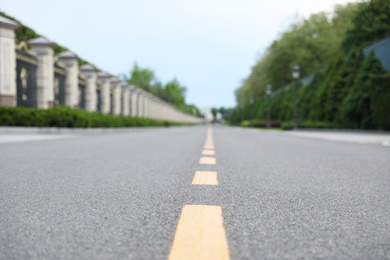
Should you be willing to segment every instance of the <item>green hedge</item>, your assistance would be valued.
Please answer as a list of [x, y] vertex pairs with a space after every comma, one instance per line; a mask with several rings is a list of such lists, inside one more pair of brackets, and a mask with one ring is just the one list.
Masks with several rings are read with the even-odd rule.
[[0, 126], [23, 126], [46, 127], [86, 128], [103, 127], [136, 127], [159, 126], [172, 126], [185, 125], [180, 123], [142, 118], [134, 118], [130, 117], [105, 115], [98, 112], [88, 112], [83, 110], [66, 107], [57, 107], [43, 110], [41, 109], [28, 108], [24, 107], [0, 107]]
[[[303, 122], [298, 122], [299, 128], [308, 128], [327, 129], [331, 129], [336, 127], [333, 124], [325, 122], [319, 121], [301, 121]], [[281, 124], [281, 128], [285, 130], [288, 130], [293, 129], [293, 121], [286, 121]]]
[[[245, 120], [241, 122], [240, 126], [245, 127], [250, 127], [251, 125], [256, 128], [267, 128], [267, 120]], [[273, 128], [280, 128], [282, 124], [282, 121], [278, 120], [270, 120], [270, 126]]]
[[[385, 71], [380, 62], [372, 52], [367, 58], [360, 50], [351, 50], [348, 54], [337, 57], [328, 68], [316, 73], [312, 82], [307, 85], [299, 85], [297, 98], [299, 127], [304, 128], [322, 128], [390, 130], [390, 74]], [[281, 128], [286, 129], [291, 129], [294, 107], [294, 83], [279, 92], [268, 100], [271, 111], [271, 119], [284, 122]], [[267, 97], [256, 100], [255, 104], [235, 109], [228, 119], [238, 125], [242, 122], [249, 126], [249, 120], [264, 121], [266, 117], [267, 107]]]

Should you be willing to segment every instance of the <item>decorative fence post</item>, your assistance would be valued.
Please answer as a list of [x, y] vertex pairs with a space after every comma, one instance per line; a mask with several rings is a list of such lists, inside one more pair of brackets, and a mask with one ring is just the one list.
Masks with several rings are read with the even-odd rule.
[[16, 64], [15, 41], [15, 30], [20, 26], [15, 22], [10, 20], [4, 17], [0, 16], [0, 77], [0, 106], [16, 106]]
[[130, 116], [133, 117], [137, 117], [137, 112], [138, 114], [137, 107], [137, 102], [138, 104], [137, 95], [137, 90], [134, 86], [130, 86], [130, 107], [131, 105], [130, 113], [131, 111]]
[[137, 90], [137, 117], [144, 117], [144, 98], [142, 90], [138, 89]]
[[97, 107], [97, 74], [93, 66], [87, 64], [80, 67], [80, 70], [86, 79], [85, 104], [85, 108], [86, 110], [91, 112], [96, 111]]
[[149, 107], [150, 101], [149, 94], [146, 92], [142, 93], [144, 94], [143, 99], [144, 97], [144, 109], [143, 107], [144, 112], [143, 114], [145, 118], [150, 118], [149, 110], [150, 106]]
[[153, 97], [152, 99], [151, 108], [152, 113], [151, 114], [152, 118], [156, 119], [160, 119], [158, 117], [158, 111], [157, 107], [158, 101], [157, 97]]
[[54, 99], [55, 101], [54, 92], [54, 73], [53, 44], [49, 41], [43, 37], [39, 37], [28, 41], [31, 50], [37, 54], [38, 65], [36, 75], [37, 80], [36, 91], [36, 107], [45, 109], [54, 105]]
[[76, 55], [69, 51], [65, 51], [57, 55], [62, 63], [66, 65], [66, 69], [65, 90], [65, 105], [71, 107], [77, 107], [78, 105], [78, 89], [79, 85], [78, 78], [78, 60]]
[[114, 115], [119, 115], [121, 111], [121, 81], [116, 78], [111, 78], [112, 96], [112, 100], [113, 104], [112, 105], [112, 109], [111, 113]]
[[129, 88], [126, 83], [121, 82], [121, 105], [122, 103], [121, 110], [121, 115], [126, 116], [128, 116], [130, 113], [129, 98], [130, 94], [129, 92]]
[[100, 82], [101, 87], [100, 92], [100, 98], [101, 102], [100, 104], [101, 112], [105, 114], [109, 114], [110, 112], [110, 84], [110, 76], [104, 72], [99, 72], [98, 75], [98, 79]]

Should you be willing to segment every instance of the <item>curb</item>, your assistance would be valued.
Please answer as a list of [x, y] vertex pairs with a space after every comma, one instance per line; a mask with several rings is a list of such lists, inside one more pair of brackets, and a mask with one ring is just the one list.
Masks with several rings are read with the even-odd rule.
[[109, 133], [113, 133], [126, 132], [144, 130], [150, 130], [167, 129], [173, 127], [136, 127], [114, 128], [70, 128], [48, 127], [0, 127], [0, 134], [88, 134]]

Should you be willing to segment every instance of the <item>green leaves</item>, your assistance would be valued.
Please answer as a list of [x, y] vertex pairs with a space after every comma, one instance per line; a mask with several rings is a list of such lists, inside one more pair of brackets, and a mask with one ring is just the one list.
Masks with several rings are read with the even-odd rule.
[[[266, 100], [264, 93], [266, 84], [272, 84], [274, 90], [282, 89], [271, 98], [271, 118], [283, 120], [287, 129], [291, 124], [286, 121], [292, 120], [293, 102], [293, 88], [289, 84], [292, 80], [290, 75], [292, 64], [300, 64], [302, 76], [316, 72], [314, 79], [309, 85], [301, 86], [298, 95], [299, 125], [303, 127], [326, 127], [372, 129], [390, 129], [390, 75], [384, 71], [378, 59], [372, 54], [368, 57], [363, 57], [362, 48], [390, 34], [390, 0], [371, 0], [366, 2], [344, 5], [337, 5], [332, 16], [324, 13], [315, 14], [305, 20], [296, 22], [278, 39], [274, 41], [265, 54], [254, 66], [248, 78], [243, 81], [243, 85], [236, 92], [237, 103], [242, 109], [236, 108], [228, 119], [232, 122], [239, 122], [246, 119], [265, 119], [264, 115]], [[249, 96], [254, 96], [257, 101], [254, 106], [256, 111], [252, 117], [248, 118], [247, 107]]]
[[342, 45], [345, 52], [347, 52], [352, 48], [361, 48], [382, 38], [390, 34], [390, 1], [386, 0], [372, 0], [368, 2], [360, 4], [357, 15], [352, 20], [353, 27], [350, 29], [348, 31]]
[[84, 128], [105, 127], [128, 127], [165, 126], [184, 125], [179, 123], [142, 118], [135, 118], [120, 116], [105, 115], [97, 112], [88, 112], [83, 110], [66, 107], [56, 107], [44, 110], [40, 109], [20, 107], [0, 107], [0, 126], [25, 126], [48, 127]]
[[159, 81], [152, 70], [148, 68], [140, 68], [136, 62], [128, 76], [124, 74], [121, 76], [125, 81], [154, 95], [159, 97], [164, 100], [172, 104], [179, 109], [194, 116], [200, 117], [201, 115], [198, 108], [193, 105], [186, 104], [185, 99], [186, 91], [187, 91], [186, 87], [181, 85], [177, 79], [174, 79], [168, 82], [164, 85], [163, 83]]
[[290, 26], [288, 30], [281, 34], [281, 36], [270, 45], [261, 59], [252, 67], [250, 75], [244, 81], [240, 88], [236, 90], [236, 98], [239, 105], [248, 104], [249, 96], [253, 96], [257, 99], [264, 97], [265, 93], [265, 86], [270, 83], [275, 91], [286, 86], [292, 81], [291, 72], [292, 65], [299, 64], [301, 68], [301, 76], [308, 75], [327, 67], [332, 60], [342, 52], [340, 46], [346, 31], [350, 28], [353, 18], [357, 11], [358, 7], [355, 3], [345, 5], [337, 5], [332, 15], [323, 12], [311, 15], [308, 19], [298, 20]]

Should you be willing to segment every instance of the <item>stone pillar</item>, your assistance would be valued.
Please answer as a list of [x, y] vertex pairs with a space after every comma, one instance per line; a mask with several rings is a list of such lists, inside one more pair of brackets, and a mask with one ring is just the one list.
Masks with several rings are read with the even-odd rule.
[[161, 116], [162, 114], [162, 120], [167, 120], [167, 107], [165, 101], [161, 103], [162, 111]]
[[130, 117], [135, 117], [135, 105], [134, 107], [135, 99], [135, 91], [134, 87], [130, 85], [129, 88], [129, 111], [130, 111], [129, 113]]
[[144, 110], [143, 117], [148, 118], [150, 118], [149, 111], [150, 98], [148, 94], [149, 93], [143, 93], [144, 95], [143, 112]]
[[161, 99], [159, 105], [159, 109], [160, 113], [159, 114], [160, 120], [165, 120], [165, 106], [163, 101]]
[[28, 41], [31, 50], [37, 53], [38, 66], [37, 67], [37, 82], [36, 103], [36, 107], [39, 108], [45, 109], [54, 105], [54, 99], [55, 101], [54, 92], [54, 65], [53, 48], [53, 44], [49, 41], [43, 37], [39, 37]]
[[97, 92], [96, 94], [97, 88], [97, 74], [94, 68], [94, 67], [89, 64], [87, 64], [80, 67], [80, 70], [82, 74], [86, 79], [85, 102], [85, 107], [86, 111], [90, 111], [91, 112], [96, 111], [97, 107]]
[[138, 92], [136, 87], [132, 86], [131, 87], [131, 116], [133, 117], [137, 117], [138, 115]]
[[144, 96], [143, 92], [139, 89], [137, 89], [137, 117], [144, 117]]
[[159, 120], [162, 120], [163, 118], [163, 110], [162, 101], [159, 99], [156, 105], [157, 109], [157, 116]]
[[155, 115], [154, 107], [155, 101], [155, 99], [153, 95], [149, 95], [148, 102], [148, 117], [152, 119], [155, 119], [154, 115]]
[[121, 111], [121, 81], [116, 78], [111, 78], [111, 84], [113, 96], [113, 107], [112, 114], [115, 115], [120, 115]]
[[161, 99], [157, 98], [155, 104], [155, 113], [156, 113], [155, 115], [156, 119], [161, 120], [161, 113], [160, 100]]
[[98, 76], [98, 80], [100, 81], [101, 87], [101, 112], [105, 114], [109, 114], [110, 112], [110, 76], [104, 72], [99, 72], [97, 76]]
[[15, 41], [15, 31], [19, 26], [17, 23], [4, 17], [0, 16], [0, 106], [16, 106], [16, 97], [17, 93], [16, 80], [16, 64]]
[[130, 114], [129, 103], [129, 95], [130, 97], [129, 88], [126, 83], [122, 83], [121, 88], [121, 105], [122, 103], [121, 110], [121, 115], [126, 116], [127, 116]]
[[58, 53], [58, 57], [62, 63], [66, 65], [66, 69], [65, 90], [65, 105], [71, 107], [78, 107], [78, 92], [79, 94], [78, 87], [79, 83], [78, 82], [78, 59], [76, 55], [69, 51], [66, 51], [59, 54]]
[[158, 105], [159, 101], [157, 97], [154, 97], [153, 102], [153, 115], [152, 115], [154, 119], [159, 119], [158, 116], [159, 111], [158, 110]]
[[145, 93], [145, 97], [144, 110], [145, 110], [144, 115], [145, 118], [151, 118], [150, 111], [151, 113], [150, 109], [151, 109], [150, 105], [151, 101], [151, 95], [147, 93]]

